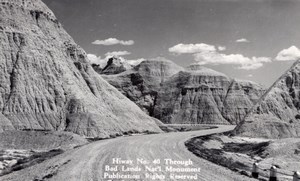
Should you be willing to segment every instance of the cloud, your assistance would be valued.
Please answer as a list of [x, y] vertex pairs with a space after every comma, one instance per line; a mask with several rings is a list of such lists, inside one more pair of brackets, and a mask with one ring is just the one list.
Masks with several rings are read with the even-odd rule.
[[236, 65], [238, 69], [242, 69], [247, 70], [257, 69], [263, 66], [264, 63], [271, 62], [271, 58], [267, 57], [255, 57], [249, 58], [244, 56], [240, 54], [230, 54], [228, 55], [217, 52], [200, 52], [202, 53], [198, 53], [194, 54], [194, 59], [201, 65], [208, 65], [206, 64], [216, 65], [227, 64]]
[[239, 43], [249, 43], [250, 41], [245, 38], [240, 38], [242, 39], [237, 39], [236, 42]]
[[[120, 62], [124, 62], [125, 64], [125, 62], [130, 65], [135, 66], [141, 63], [141, 62], [147, 60], [143, 58], [135, 59], [130, 59], [130, 60], [123, 58], [125, 57], [119, 57], [118, 55], [118, 58], [122, 61]], [[110, 58], [108, 55], [107, 59]]]
[[131, 53], [132, 52], [124, 51], [114, 51], [112, 52], [108, 52], [104, 55], [107, 56], [121, 56], [130, 55]]
[[[90, 63], [91, 64], [95, 64], [100, 65], [100, 67], [104, 68], [107, 64], [108, 59], [112, 57], [110, 56], [106, 56], [106, 57], [102, 59], [100, 56], [98, 58], [96, 55], [92, 54], [87, 54], [87, 57]], [[122, 61], [120, 62], [125, 62], [129, 64], [130, 65], [135, 66], [141, 63], [141, 62], [147, 60], [143, 58], [136, 59], [132, 59], [128, 60], [122, 57], [118, 56], [118, 58]]]
[[221, 51], [225, 51], [226, 49], [226, 47], [224, 46], [218, 46], [218, 50]]
[[126, 60], [126, 62], [133, 66], [135, 66], [146, 60], [147, 59], [141, 58], [137, 59], [131, 60]]
[[206, 51], [216, 51], [216, 50], [215, 46], [202, 43], [198, 44], [178, 44], [170, 48], [169, 47], [169, 52], [179, 54], [191, 54]]
[[96, 55], [92, 54], [87, 54], [87, 57], [91, 65], [92, 64], [96, 64], [101, 66], [99, 67], [102, 67], [106, 65], [107, 61], [106, 57], [105, 59], [103, 59], [99, 56], [98, 58]]
[[278, 53], [275, 59], [277, 61], [295, 61], [299, 59], [300, 59], [300, 50], [295, 46], [291, 46], [290, 48], [284, 49]]
[[253, 75], [252, 74], [248, 74], [247, 77], [253, 77]]
[[107, 38], [109, 39], [101, 40], [96, 40], [93, 42], [92, 43], [92, 44], [99, 45], [107, 45], [105, 46], [114, 45], [118, 45], [116, 44], [125, 45], [133, 45], [134, 43], [134, 41], [132, 40], [119, 40], [115, 38]]
[[[217, 46], [200, 43], [198, 44], [178, 44], [170, 48], [169, 49], [169, 53], [170, 52], [178, 54], [193, 54], [194, 58], [194, 59], [198, 64], [203, 65], [209, 65], [207, 64], [214, 65], [229, 64], [237, 66], [238, 69], [242, 69], [247, 70], [257, 69], [261, 67], [266, 63], [271, 62], [271, 58], [267, 57], [254, 57], [250, 58], [245, 56], [241, 54], [230, 54], [228, 55], [220, 52], [226, 50], [226, 46]], [[239, 40], [242, 41], [247, 41], [249, 40], [243, 39]]]

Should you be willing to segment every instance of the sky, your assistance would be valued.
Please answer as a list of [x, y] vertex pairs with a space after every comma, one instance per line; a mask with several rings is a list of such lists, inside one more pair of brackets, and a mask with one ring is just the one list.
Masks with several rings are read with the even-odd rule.
[[297, 60], [300, 56], [300, 0], [42, 0], [54, 13], [64, 28], [89, 55], [90, 60], [102, 62], [107, 56], [118, 55], [134, 64], [145, 59], [164, 57], [184, 67], [196, 63], [221, 72], [233, 78], [251, 80], [269, 86]]

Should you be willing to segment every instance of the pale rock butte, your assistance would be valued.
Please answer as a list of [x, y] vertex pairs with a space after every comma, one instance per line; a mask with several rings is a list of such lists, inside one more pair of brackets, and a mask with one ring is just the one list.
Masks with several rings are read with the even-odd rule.
[[89, 137], [99, 137], [103, 138], [129, 131], [136, 132], [142, 132], [146, 131], [155, 132], [161, 131], [156, 124], [157, 120], [148, 116], [137, 106], [124, 96], [116, 89], [100, 77], [89, 64], [85, 53], [64, 30], [51, 10], [40, 0], [0, 0], [0, 109], [2, 114], [0, 114], [0, 131], [20, 129], [63, 130], [72, 132]]
[[292, 67], [285, 72], [266, 92], [258, 102], [245, 117], [241, 123], [237, 126], [235, 130], [235, 134], [243, 136], [256, 137], [272, 138], [276, 139], [278, 138], [295, 137], [300, 137], [300, 64], [299, 60], [294, 63]]
[[114, 86], [151, 116], [159, 119], [164, 123], [189, 123], [196, 124], [200, 123], [217, 124], [235, 124], [239, 123], [254, 104], [264, 92], [265, 90], [262, 86], [253, 82], [238, 80], [230, 78], [224, 74], [202, 66], [198, 64], [193, 64], [186, 68], [181, 67], [169, 60], [162, 58], [158, 58], [144, 61], [131, 69], [115, 75], [103, 75], [101, 76]]

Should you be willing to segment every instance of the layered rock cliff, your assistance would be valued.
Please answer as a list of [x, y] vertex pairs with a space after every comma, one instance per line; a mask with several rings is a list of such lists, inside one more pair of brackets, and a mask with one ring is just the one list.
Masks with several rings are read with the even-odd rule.
[[171, 61], [161, 58], [154, 60], [148, 60], [143, 62], [132, 69], [116, 75], [103, 76], [108, 82], [114, 86], [143, 109], [150, 115], [161, 120], [165, 123], [190, 123], [233, 124], [239, 123], [253, 105], [263, 93], [265, 90], [262, 86], [250, 81], [244, 81], [232, 79], [221, 73], [201, 66], [196, 64], [190, 66], [185, 69], [176, 65]]
[[154, 108], [156, 105], [156, 101], [158, 93], [160, 90], [161, 85], [165, 80], [169, 78], [174, 74], [184, 69], [183, 68], [175, 64], [169, 60], [159, 57], [159, 58], [148, 60], [142, 62], [138, 65], [131, 69], [116, 75], [101, 75], [105, 79], [131, 100], [137, 104], [141, 108], [150, 115], [153, 116], [154, 114]]
[[247, 115], [244, 120], [235, 130], [235, 134], [244, 136], [257, 137], [275, 138], [296, 137], [300, 137], [300, 62], [296, 61], [290, 69], [285, 72], [269, 89], [262, 97], [259, 101], [251, 110]]
[[221, 124], [235, 124], [239, 123], [246, 113], [262, 94], [265, 90], [259, 85], [249, 81], [243, 81], [232, 79], [223, 74], [210, 69], [201, 67], [200, 69], [195, 69], [188, 71], [183, 71], [176, 74], [169, 80], [165, 82], [157, 99], [158, 100], [155, 117], [167, 123], [198, 123]]
[[100, 77], [89, 64], [86, 57], [86, 54], [65, 31], [52, 12], [46, 5], [39, 0], [0, 0], [0, 109], [2, 114], [0, 114], [0, 131], [12, 129], [29, 129], [64, 130], [91, 137], [107, 137], [114, 134], [121, 134], [128, 131], [139, 132], [148, 131], [159, 132], [160, 130], [155, 123], [155, 119], [148, 116], [142, 111], [138, 107]]

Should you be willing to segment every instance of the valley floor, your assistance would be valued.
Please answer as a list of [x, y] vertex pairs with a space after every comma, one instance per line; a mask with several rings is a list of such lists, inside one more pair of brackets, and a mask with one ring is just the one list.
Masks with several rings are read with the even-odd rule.
[[[223, 167], [212, 163], [196, 156], [185, 148], [185, 142], [191, 138], [194, 137], [224, 132], [234, 129], [234, 126], [224, 125], [214, 129], [185, 132], [177, 132], [161, 134], [145, 135], [126, 137], [97, 141], [68, 151], [52, 158], [37, 165], [23, 169], [1, 177], [1, 180], [74, 180], [86, 181], [89, 180], [120, 180], [120, 177], [128, 175], [140, 175], [140, 178], [132, 178], [127, 180], [205, 180], [209, 181], [216, 180], [234, 180], [238, 181], [251, 180], [251, 178], [247, 177]], [[165, 174], [165, 178], [161, 177]]]

